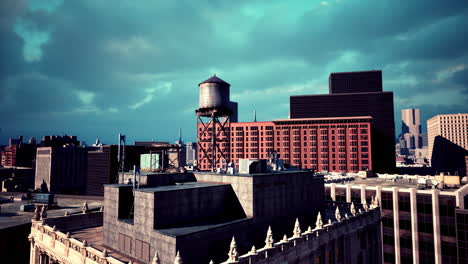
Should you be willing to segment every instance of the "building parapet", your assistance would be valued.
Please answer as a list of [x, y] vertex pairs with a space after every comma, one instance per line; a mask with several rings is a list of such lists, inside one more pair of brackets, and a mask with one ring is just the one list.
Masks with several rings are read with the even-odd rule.
[[[333, 240], [344, 234], [352, 233], [373, 223], [378, 223], [380, 220], [380, 210], [376, 204], [372, 204], [370, 209], [365, 203], [357, 211], [353, 203], [349, 208], [340, 208], [338, 205], [334, 220], [328, 219], [325, 225], [319, 212], [314, 230], [309, 226], [305, 232], [301, 232], [299, 222], [297, 219], [293, 231], [293, 236], [289, 237], [285, 234], [282, 240], [275, 243], [273, 241], [273, 235], [270, 227], [268, 230], [264, 248], [256, 250], [254, 245], [251, 250], [245, 254], [241, 255], [237, 252], [235, 238], [232, 240], [228, 255], [229, 259], [221, 264], [235, 263], [242, 264], [265, 263], [271, 263], [270, 261], [277, 259], [281, 259], [292, 254], [297, 254], [297, 257], [311, 255], [320, 249], [320, 247], [329, 243]], [[344, 215], [343, 211], [348, 211]]]
[[[72, 264], [76, 263], [101, 264], [125, 264], [127, 263], [108, 255], [107, 250], [100, 250], [89, 245], [85, 240], [81, 241], [72, 237], [69, 232], [65, 233], [57, 229], [70, 230], [75, 228], [83, 228], [102, 225], [102, 221], [103, 211], [97, 212], [90, 212], [68, 215], [62, 217], [50, 218], [44, 218], [40, 220], [32, 220], [31, 233], [28, 238], [31, 243], [31, 259], [42, 258], [46, 255], [48, 259], [57, 261], [61, 263], [68, 263]], [[30, 263], [37, 263], [33, 261]]]

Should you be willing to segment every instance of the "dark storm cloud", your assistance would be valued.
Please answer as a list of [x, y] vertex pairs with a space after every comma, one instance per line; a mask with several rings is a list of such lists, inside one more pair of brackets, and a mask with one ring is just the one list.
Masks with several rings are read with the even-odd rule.
[[465, 94], [468, 94], [468, 67], [464, 68], [466, 69], [457, 72], [453, 75], [452, 79], [454, 83], [460, 85]]
[[289, 95], [327, 93], [327, 76], [330, 72], [375, 69], [384, 69], [384, 89], [394, 91], [396, 115], [402, 107], [420, 107], [423, 117], [445, 111], [468, 112], [464, 99], [468, 100], [467, 85], [467, 12], [468, 4], [464, 1], [353, 1], [349, 0], [288, 2], [280, 1], [97, 1], [93, 0], [71, 1], [8, 0], [0, 2], [0, 36], [2, 40], [0, 70], [0, 111], [14, 114], [0, 116], [0, 121], [5, 128], [0, 140], [12, 135], [6, 135], [5, 131], [43, 136], [38, 133], [51, 133], [50, 124], [60, 128], [57, 132], [74, 133], [90, 142], [97, 136], [105, 140], [114, 140], [115, 134], [125, 131], [130, 138], [174, 140], [178, 126], [182, 127], [189, 140], [194, 138], [195, 120], [193, 114], [198, 98], [197, 83], [216, 73], [232, 85], [232, 98], [239, 102], [240, 120], [251, 121], [253, 109], [257, 109], [259, 119], [268, 120], [287, 117]]

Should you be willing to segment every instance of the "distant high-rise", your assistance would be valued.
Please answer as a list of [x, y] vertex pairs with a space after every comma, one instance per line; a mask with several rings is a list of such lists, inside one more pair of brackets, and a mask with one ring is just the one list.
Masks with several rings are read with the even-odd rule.
[[78, 146], [80, 145], [80, 141], [78, 141], [76, 136], [69, 136], [66, 135], [62, 136], [44, 136], [42, 140], [41, 141], [41, 147], [54, 147], [58, 146], [62, 147], [64, 145], [69, 145]]
[[[431, 118], [427, 121], [428, 133], [428, 156], [432, 166], [434, 161], [432, 159], [436, 154], [435, 152], [440, 150], [443, 151], [448, 151], [448, 149], [458, 149], [453, 145], [455, 145], [462, 149], [468, 150], [468, 113], [463, 113], [459, 114], [455, 114], [437, 115]], [[456, 158], [461, 160], [463, 157], [452, 157], [452, 160]], [[443, 157], [443, 155], [437, 155], [437, 157]], [[441, 146], [436, 149], [435, 145]], [[438, 142], [436, 139], [440, 136]], [[462, 150], [456, 152], [462, 153]]]
[[305, 118], [320, 118], [341, 117], [364, 116], [371, 116], [372, 120], [371, 124], [372, 158], [373, 170], [377, 172], [388, 172], [395, 169], [395, 132], [393, 98], [393, 92], [382, 91], [382, 71], [367, 71], [362, 72], [331, 73], [329, 80], [329, 86], [330, 94], [318, 95], [302, 95], [290, 97], [290, 115], [291, 119]]
[[194, 165], [194, 161], [198, 160], [197, 159], [197, 142], [187, 142], [186, 145], [186, 164], [189, 165]]
[[382, 92], [382, 71], [378, 70], [371, 70], [373, 71], [350, 72], [345, 72], [331, 73], [329, 77], [329, 94], [354, 93], [377, 92]]
[[179, 155], [178, 158], [179, 162], [179, 166], [182, 167], [186, 165], [186, 145], [184, 141], [183, 143], [182, 136], [182, 131], [180, 127], [179, 129], [179, 133], [178, 140], [174, 143], [180, 145]]
[[405, 144], [405, 147], [408, 152], [413, 152], [414, 154], [414, 149], [418, 149], [423, 147], [423, 141], [421, 132], [420, 113], [420, 109], [402, 109], [402, 125], [401, 140], [404, 140]]

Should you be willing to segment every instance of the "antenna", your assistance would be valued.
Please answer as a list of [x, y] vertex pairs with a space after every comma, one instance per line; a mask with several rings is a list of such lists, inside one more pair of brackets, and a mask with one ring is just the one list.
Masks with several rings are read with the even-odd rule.
[[256, 114], [256, 110], [254, 108], [254, 122], [257, 122]]
[[[122, 178], [122, 182], [124, 182], [125, 161], [125, 150], [126, 140], [126, 136], [119, 133], [118, 138], [119, 136], [118, 149], [118, 157], [117, 157], [119, 165], [119, 170], [118, 168], [119, 175], [121, 172]], [[118, 184], [119, 178], [119, 177], [118, 176], [116, 180]]]

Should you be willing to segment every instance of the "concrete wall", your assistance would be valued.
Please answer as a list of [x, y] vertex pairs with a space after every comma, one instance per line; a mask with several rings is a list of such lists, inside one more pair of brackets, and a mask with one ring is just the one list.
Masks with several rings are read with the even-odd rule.
[[[159, 252], [161, 263], [172, 263], [176, 252], [176, 246], [175, 238], [160, 233], [153, 229], [154, 209], [154, 193], [142, 192], [136, 192], [136, 200], [140, 201], [134, 209], [134, 222], [130, 221], [126, 222], [118, 219], [119, 203], [119, 192], [125, 190], [126, 186], [117, 187], [114, 185], [107, 185], [105, 188], [105, 197], [104, 204], [105, 208], [103, 231], [103, 243], [108, 247], [116, 249], [128, 255], [135, 255], [135, 238], [148, 243], [151, 245], [150, 256], [154, 256], [155, 252]], [[124, 252], [119, 249], [119, 234], [123, 234], [132, 238], [131, 247], [131, 252]], [[151, 263], [149, 261], [145, 263]]]
[[156, 192], [154, 195], [154, 228], [157, 229], [181, 227], [223, 222], [235, 219], [245, 218], [245, 214], [231, 186], [226, 184], [199, 188], [183, 189], [184, 190]]
[[202, 182], [225, 183], [231, 184], [232, 187], [239, 201], [242, 206], [247, 217], [253, 217], [253, 177], [246, 175], [238, 176], [240, 175], [230, 175], [200, 172], [195, 172], [197, 173], [193, 173], [197, 181]]
[[59, 230], [65, 232], [72, 229], [81, 228], [79, 229], [85, 228], [94, 227], [103, 225], [103, 212], [91, 212], [83, 214], [80, 213], [67, 216], [58, 217], [50, 218], [46, 218], [43, 223], [52, 227], [55, 226]]
[[149, 186], [160, 186], [173, 185], [178, 182], [192, 182], [196, 181], [196, 178], [192, 175], [194, 174], [186, 173], [170, 173], [160, 172], [162, 173], [158, 173], [150, 174], [146, 175], [146, 181], [141, 180], [143, 181], [141, 182]]
[[177, 249], [180, 253], [184, 263], [209, 263], [210, 259], [217, 263], [226, 260], [229, 247], [232, 237], [235, 236], [237, 243], [237, 249], [241, 252], [246, 252], [252, 247], [256, 232], [257, 233], [265, 233], [261, 236], [264, 242], [267, 229], [256, 228], [253, 219], [244, 219], [229, 224], [196, 232], [186, 235], [177, 237]]
[[230, 183], [235, 193], [248, 217], [265, 218], [284, 216], [298, 217], [307, 213], [315, 216], [323, 201], [324, 194], [323, 176], [314, 176], [312, 172], [308, 171], [291, 171], [291, 172], [256, 174], [242, 176], [217, 174], [213, 173], [199, 172], [194, 173], [198, 182], [207, 182]]
[[42, 185], [43, 179], [47, 184], [48, 188], [50, 189], [50, 183], [51, 165], [51, 161], [52, 155], [51, 157], [52, 148], [50, 147], [44, 147], [40, 148], [37, 148], [36, 163], [35, 176], [35, 180], [34, 189], [40, 189], [41, 183]]
[[289, 173], [267, 174], [253, 175], [253, 189], [254, 197], [253, 204], [254, 218], [269, 218], [285, 216], [299, 217], [307, 213], [315, 215], [323, 202], [324, 192], [323, 176], [314, 176], [312, 172], [293, 172]]

